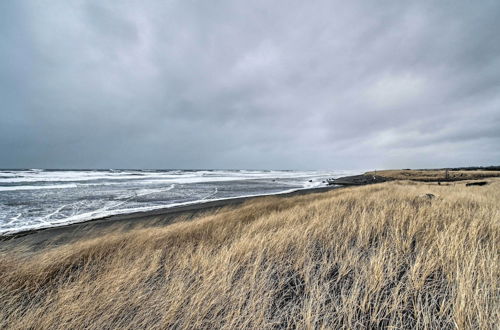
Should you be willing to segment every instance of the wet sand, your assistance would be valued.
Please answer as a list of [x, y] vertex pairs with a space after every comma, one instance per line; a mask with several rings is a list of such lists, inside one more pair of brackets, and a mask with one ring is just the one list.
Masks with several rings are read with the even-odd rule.
[[83, 238], [90, 238], [99, 236], [103, 233], [108, 233], [114, 230], [129, 230], [135, 228], [141, 227], [164, 226], [179, 221], [192, 220], [203, 214], [214, 212], [226, 207], [232, 207], [237, 206], [251, 199], [265, 198], [271, 196], [280, 198], [315, 193], [320, 193], [339, 188], [338, 186], [328, 186], [324, 187], [305, 189], [283, 194], [252, 197], [244, 197], [212, 201], [148, 211], [117, 215], [76, 223], [60, 226], [26, 231], [8, 235], [0, 236], [0, 251], [10, 250], [21, 246], [25, 249], [35, 251], [40, 248], [50, 245], [60, 245]]

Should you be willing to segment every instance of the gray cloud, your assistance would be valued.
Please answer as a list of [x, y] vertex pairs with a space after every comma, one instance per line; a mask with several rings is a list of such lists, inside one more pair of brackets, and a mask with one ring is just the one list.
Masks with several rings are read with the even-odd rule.
[[97, 1], [17, 1], [0, 3], [0, 87], [1, 111], [0, 130], [0, 167], [99, 168], [344, 168], [430, 167], [498, 164], [500, 159], [500, 40], [496, 35], [500, 28], [500, 2], [483, 0], [480, 5], [466, 1], [422, 1], [411, 4], [398, 1], [367, 1], [276, 2], [258, 1], [127, 1], [116, 3]]

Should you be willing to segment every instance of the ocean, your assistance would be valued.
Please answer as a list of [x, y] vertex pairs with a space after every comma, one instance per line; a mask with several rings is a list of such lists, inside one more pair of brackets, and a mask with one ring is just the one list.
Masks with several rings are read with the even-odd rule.
[[0, 236], [27, 230], [57, 226], [99, 218], [111, 215], [151, 210], [208, 201], [247, 196], [253, 196], [283, 193], [301, 189], [324, 186], [324, 180], [358, 173], [353, 171], [299, 171], [225, 170], [53, 170], [32, 169], [28, 170], [0, 170]]

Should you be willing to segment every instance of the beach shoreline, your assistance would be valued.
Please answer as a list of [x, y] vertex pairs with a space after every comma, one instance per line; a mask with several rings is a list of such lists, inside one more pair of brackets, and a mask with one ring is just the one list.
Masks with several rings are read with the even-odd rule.
[[332, 185], [326, 186], [302, 189], [289, 192], [251, 196], [238, 197], [232, 198], [196, 202], [186, 205], [172, 206], [153, 210], [133, 212], [113, 215], [77, 222], [69, 223], [48, 227], [32, 229], [6, 234], [0, 236], [0, 250], [5, 249], [9, 249], [20, 244], [31, 246], [39, 247], [54, 243], [56, 241], [60, 244], [82, 238], [98, 235], [99, 231], [117, 226], [128, 227], [134, 227], [142, 225], [147, 226], [164, 226], [175, 222], [179, 219], [186, 220], [191, 220], [202, 214], [213, 212], [226, 207], [234, 206], [238, 206], [249, 200], [272, 197], [283, 198], [308, 194], [320, 193], [342, 188], [341, 186]]

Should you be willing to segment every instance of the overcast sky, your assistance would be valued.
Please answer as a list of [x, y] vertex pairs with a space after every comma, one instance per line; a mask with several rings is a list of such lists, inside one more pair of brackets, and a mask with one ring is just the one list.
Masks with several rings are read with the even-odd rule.
[[196, 168], [353, 169], [434, 167], [500, 164], [500, 1], [253, 1], [56, 1], [38, 1], [0, 0], [0, 168]]

